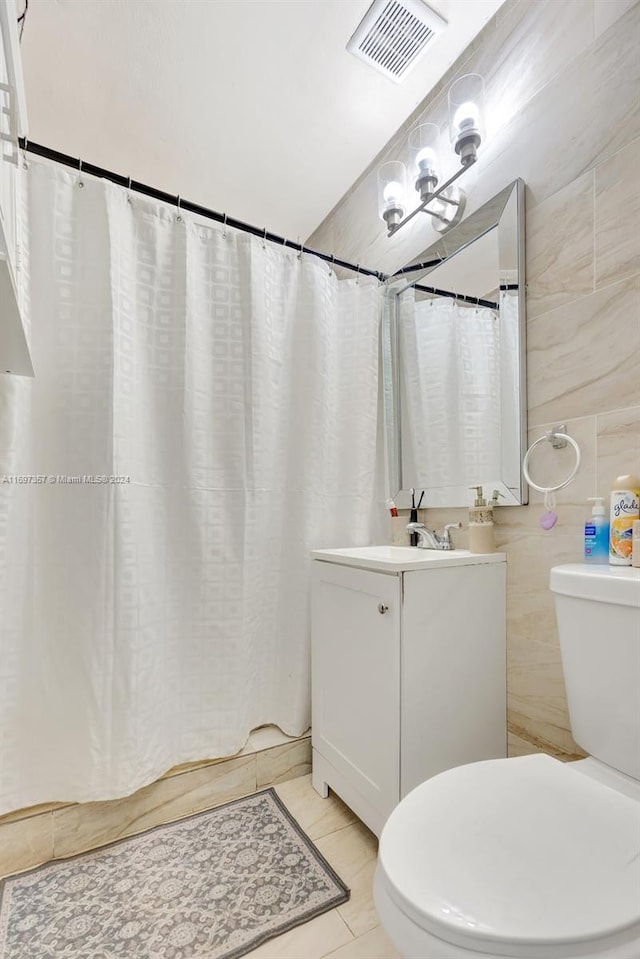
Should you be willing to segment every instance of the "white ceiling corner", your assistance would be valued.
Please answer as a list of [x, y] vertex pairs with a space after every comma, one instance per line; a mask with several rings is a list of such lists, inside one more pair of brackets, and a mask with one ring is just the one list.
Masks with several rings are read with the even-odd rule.
[[369, 6], [369, 0], [31, 0], [24, 33], [23, 52], [30, 128], [29, 139], [291, 238], [307, 238], [505, 0], [431, 0], [430, 5], [450, 23], [444, 34], [428, 45], [424, 57], [400, 85], [388, 80], [345, 51], [347, 42]]

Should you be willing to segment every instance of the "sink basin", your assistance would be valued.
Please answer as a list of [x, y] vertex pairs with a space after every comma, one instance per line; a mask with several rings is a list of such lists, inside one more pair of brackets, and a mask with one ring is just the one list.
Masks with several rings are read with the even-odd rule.
[[458, 565], [472, 565], [481, 563], [504, 562], [506, 558], [505, 553], [474, 554], [466, 550], [427, 550], [414, 547], [382, 545], [348, 548], [314, 550], [310, 553], [313, 559], [329, 562], [394, 573], [418, 569], [444, 567]]

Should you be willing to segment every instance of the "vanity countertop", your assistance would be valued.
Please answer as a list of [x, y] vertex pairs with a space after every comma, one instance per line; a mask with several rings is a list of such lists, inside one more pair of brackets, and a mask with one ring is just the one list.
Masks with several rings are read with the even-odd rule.
[[506, 562], [506, 554], [498, 552], [486, 554], [475, 554], [467, 550], [457, 549], [447, 551], [422, 549], [416, 547], [384, 545], [346, 548], [311, 550], [311, 557], [316, 560], [397, 574], [406, 571], [440, 567], [461, 566]]

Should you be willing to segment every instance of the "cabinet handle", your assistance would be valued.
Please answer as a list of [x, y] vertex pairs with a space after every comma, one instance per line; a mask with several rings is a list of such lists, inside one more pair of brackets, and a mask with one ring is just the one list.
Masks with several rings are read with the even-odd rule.
[[377, 609], [378, 607], [378, 612], [381, 614], [385, 614], [388, 610], [389, 609], [388, 605], [382, 604], [384, 603], [379, 603]]

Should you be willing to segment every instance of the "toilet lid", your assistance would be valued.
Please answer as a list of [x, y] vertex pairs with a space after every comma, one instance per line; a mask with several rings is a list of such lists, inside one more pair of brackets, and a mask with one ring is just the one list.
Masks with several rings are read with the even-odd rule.
[[390, 897], [417, 924], [443, 939], [458, 942], [540, 945], [568, 943], [604, 938], [634, 926], [640, 919], [640, 803], [548, 756], [540, 755], [481, 762], [455, 768], [432, 778], [413, 790], [391, 814], [380, 839], [379, 866]]

